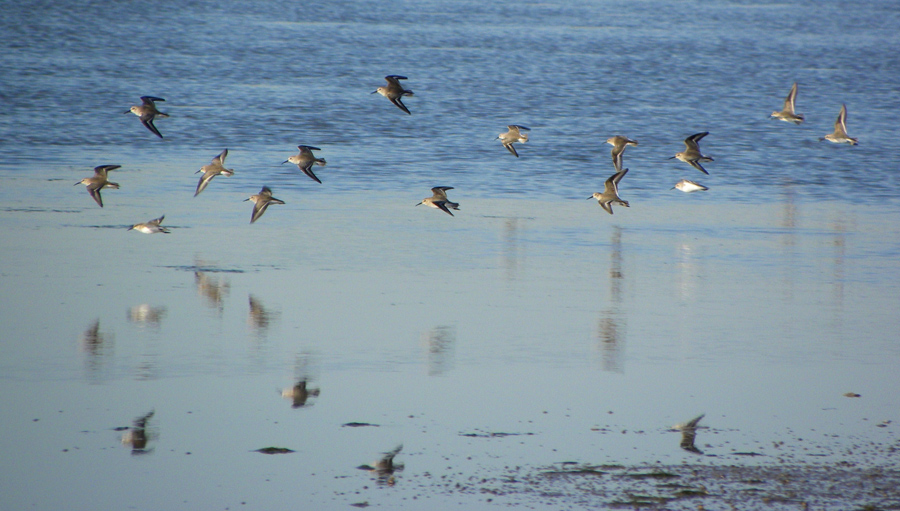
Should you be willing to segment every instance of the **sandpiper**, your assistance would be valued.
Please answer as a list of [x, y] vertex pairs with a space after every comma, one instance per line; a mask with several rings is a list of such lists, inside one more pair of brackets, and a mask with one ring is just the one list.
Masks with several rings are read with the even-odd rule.
[[135, 230], [146, 234], [163, 233], [171, 233], [167, 228], [161, 227], [161, 222], [165, 219], [165, 215], [161, 216], [161, 217], [142, 223], [135, 224], [127, 230]]
[[795, 104], [798, 88], [797, 82], [794, 82], [791, 89], [784, 102], [784, 105], [782, 111], [775, 111], [769, 116], [787, 122], [791, 122], [798, 125], [804, 121], [804, 115], [795, 113]]
[[701, 162], [709, 162], [714, 161], [713, 158], [701, 154], [699, 147], [699, 141], [710, 132], [701, 132], [687, 137], [684, 141], [687, 150], [678, 153], [669, 159], [677, 158], [679, 160], [689, 164], [696, 169], [708, 175], [710, 174], [702, 167]]
[[406, 80], [408, 77], [397, 75], [389, 75], [385, 77], [388, 85], [379, 87], [371, 94], [378, 93], [387, 98], [396, 106], [408, 114], [411, 114], [407, 107], [402, 103], [401, 98], [403, 96], [414, 96], [413, 91], [406, 89], [400, 84], [399, 80]]
[[232, 176], [234, 173], [233, 169], [226, 169], [224, 166], [225, 160], [228, 154], [228, 149], [226, 148], [218, 155], [213, 159], [211, 163], [202, 167], [196, 173], [202, 172], [203, 174], [198, 183], [194, 196], [195, 197], [205, 189], [214, 177], [220, 174], [227, 176]]
[[82, 179], [74, 185], [85, 184], [89, 193], [99, 206], [103, 208], [102, 198], [99, 190], [105, 187], [114, 189], [118, 189], [119, 185], [113, 182], [109, 182], [107, 178], [107, 172], [122, 167], [119, 165], [102, 165], [94, 168], [94, 176]]
[[156, 434], [148, 431], [147, 424], [155, 413], [152, 409], [150, 412], [141, 417], [137, 418], [133, 421], [133, 426], [129, 428], [124, 428], [125, 431], [121, 438], [122, 445], [132, 447], [132, 455], [139, 455], [152, 451], [146, 449], [149, 441], [155, 439]]
[[155, 104], [156, 101], [166, 101], [162, 98], [147, 96], [141, 96], [142, 105], [133, 106], [124, 114], [132, 113], [139, 117], [143, 125], [149, 130], [160, 138], [164, 138], [153, 123], [154, 119], [158, 117], [169, 117], [169, 115], [158, 110]]
[[622, 168], [623, 154], [628, 145], [637, 146], [638, 142], [621, 135], [617, 135], [607, 139], [606, 142], [613, 146], [611, 153], [612, 158], [616, 172], [621, 172]]
[[322, 149], [311, 146], [301, 145], [297, 147], [300, 151], [299, 154], [291, 156], [281, 164], [288, 163], [296, 164], [308, 177], [321, 184], [320, 179], [313, 173], [312, 168], [313, 165], [326, 166], [326, 159], [316, 158], [312, 151], [314, 150], [319, 151]]
[[588, 200], [592, 199], [596, 199], [601, 207], [610, 214], [613, 215], [612, 204], [619, 204], [625, 207], [629, 207], [629, 203], [621, 199], [618, 194], [618, 184], [628, 171], [628, 169], [624, 169], [608, 178], [605, 183], [605, 189], [603, 193], [595, 192], [592, 196], [587, 198]]
[[270, 204], [285, 204], [284, 202], [276, 198], [272, 197], [272, 191], [268, 187], [264, 186], [258, 194], [250, 196], [250, 197], [244, 201], [250, 201], [254, 202], [254, 206], [251, 218], [251, 224], [258, 220], [263, 215]]
[[697, 424], [706, 414], [702, 414], [686, 423], [677, 424], [672, 427], [673, 430], [681, 431], [682, 437], [680, 444], [681, 448], [697, 454], [703, 454], [703, 452], [695, 446], [696, 430], [702, 427]]
[[386, 478], [392, 474], [396, 470], [403, 470], [403, 464], [393, 462], [394, 458], [402, 449], [404, 445], [401, 444], [391, 451], [384, 453], [382, 458], [374, 462], [374, 466], [368, 465], [362, 465], [356, 468], [373, 472], [375, 472], [379, 478]]
[[528, 134], [520, 132], [523, 130], [530, 131], [530, 128], [519, 125], [508, 125], [508, 130], [506, 133], [502, 133], [498, 135], [497, 139], [500, 139], [504, 147], [509, 150], [509, 152], [518, 158], [519, 156], [513, 144], [514, 142], [526, 143], [528, 140]]
[[699, 191], [704, 191], [708, 190], [708, 187], [687, 179], [682, 179], [674, 185], [671, 189], [677, 189], [683, 192], [688, 193]]
[[433, 193], [433, 196], [424, 199], [419, 203], [416, 206], [423, 204], [430, 207], [442, 210], [451, 216], [455, 216], [448, 210], [451, 209], [458, 210], [459, 203], [454, 203], [449, 201], [446, 194], [447, 191], [453, 189], [453, 187], [439, 186], [431, 189]]
[[833, 133], [828, 134], [818, 140], [827, 140], [834, 143], [847, 143], [851, 145], [858, 145], [858, 139], [856, 138], [849, 137], [846, 130], [846, 122], [847, 112], [846, 107], [843, 103], [842, 106], [836, 121], [835, 121]]
[[299, 408], [305, 406], [309, 398], [319, 396], [320, 392], [320, 388], [307, 388], [308, 382], [306, 379], [300, 379], [293, 387], [289, 387], [282, 390], [282, 397], [287, 398], [292, 400], [292, 408]]

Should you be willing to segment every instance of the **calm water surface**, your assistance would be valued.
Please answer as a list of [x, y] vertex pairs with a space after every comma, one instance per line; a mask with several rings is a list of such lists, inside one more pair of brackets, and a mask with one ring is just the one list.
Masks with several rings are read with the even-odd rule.
[[[1, 509], [21, 509], [346, 509], [351, 502], [418, 510], [492, 507], [482, 495], [454, 493], [452, 485], [497, 475], [510, 466], [542, 467], [553, 463], [847, 464], [896, 468], [900, 247], [897, 159], [899, 5], [873, 1], [849, 10], [839, 2], [580, 2], [542, 3], [172, 2], [153, 5], [125, 2], [3, 2], [0, 87], [0, 280], [2, 287], [0, 366]], [[609, 216], [587, 198], [613, 172], [605, 139], [618, 132], [640, 141], [624, 155], [630, 171], [619, 191], [632, 205]], [[669, 157], [698, 131], [710, 131], [701, 148], [714, 157], [708, 177]], [[166, 97], [158, 140], [126, 111], [142, 95]], [[122, 189], [105, 191], [102, 210], [76, 182], [107, 163], [123, 165], [110, 176]], [[234, 177], [218, 177], [195, 199], [196, 171], [227, 146]], [[409, 76], [408, 116], [373, 91], [388, 73]], [[300, 143], [321, 147], [320, 186], [285, 161]], [[356, 467], [403, 443], [393, 487]], [[684, 451], [669, 426], [706, 412], [697, 442], [704, 456]], [[808, 119], [800, 127], [768, 119], [796, 80], [801, 86], [796, 108]], [[455, 186], [449, 196], [462, 204], [456, 217], [415, 205], [436, 185]], [[857, 147], [820, 143], [844, 103]], [[283, 201], [251, 227], [248, 197], [265, 184]], [[533, 128], [515, 159], [494, 138], [511, 122]], [[163, 214], [172, 234], [147, 236], [124, 229]], [[300, 381], [317, 390], [299, 408], [280, 394]], [[680, 178], [696, 179], [711, 191], [687, 195], [668, 189]], [[150, 413], [142, 443], [122, 443], [136, 419]], [[294, 449], [293, 455], [266, 456], [252, 451], [269, 445]], [[341, 427], [353, 421], [379, 426]]]

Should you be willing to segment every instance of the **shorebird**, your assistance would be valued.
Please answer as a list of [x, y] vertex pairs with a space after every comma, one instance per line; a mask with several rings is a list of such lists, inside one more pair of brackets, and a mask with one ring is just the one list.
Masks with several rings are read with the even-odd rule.
[[592, 196], [587, 198], [588, 200], [592, 199], [596, 199], [601, 207], [610, 214], [613, 215], [612, 204], [618, 204], [629, 208], [629, 203], [621, 199], [618, 194], [618, 184], [628, 171], [628, 169], [625, 169], [616, 173], [606, 180], [605, 185], [605, 189], [603, 193], [595, 192]]
[[[153, 435], [147, 432], [147, 423], [153, 416], [155, 412], [151, 410], [150, 412], [143, 416], [138, 418], [133, 421], [133, 426], [129, 428], [125, 428], [125, 432], [121, 438], [121, 444], [132, 447], [132, 455], [138, 455], [149, 452], [146, 448]], [[115, 428], [118, 430], [121, 428]]]
[[677, 189], [683, 192], [688, 193], [699, 191], [704, 191], [708, 190], [708, 187], [687, 179], [682, 179], [674, 185], [671, 189]]
[[251, 196], [243, 201], [250, 201], [254, 202], [254, 206], [251, 218], [251, 224], [258, 220], [263, 215], [270, 204], [285, 204], [284, 202], [276, 198], [272, 197], [272, 192], [268, 187], [264, 186], [258, 194]]
[[797, 82], [794, 82], [791, 89], [784, 102], [784, 105], [782, 111], [775, 111], [769, 116], [787, 122], [791, 122], [798, 125], [804, 121], [804, 115], [795, 113], [795, 104], [798, 88]]
[[143, 125], [149, 130], [160, 138], [164, 138], [153, 123], [154, 119], [158, 117], [169, 117], [169, 115], [158, 110], [155, 104], [156, 101], [166, 101], [162, 98], [147, 96], [141, 96], [142, 105], [133, 106], [124, 114], [132, 113], [139, 117]]
[[115, 189], [119, 189], [119, 184], [108, 181], [107, 176], [108, 171], [120, 168], [120, 165], [102, 165], [94, 168], [94, 176], [82, 179], [74, 185], [83, 184], [87, 186], [87, 190], [91, 196], [100, 207], [103, 207], [102, 198], [99, 190], [105, 187]]
[[281, 164], [288, 163], [296, 164], [308, 177], [321, 184], [321, 182], [313, 172], [312, 167], [313, 165], [326, 166], [326, 159], [316, 158], [312, 151], [313, 150], [320, 151], [321, 149], [316, 147], [301, 145], [297, 147], [300, 151], [299, 154], [291, 156]]
[[419, 203], [416, 206], [423, 204], [430, 207], [442, 210], [451, 216], [455, 216], [448, 210], [451, 209], [458, 210], [459, 203], [454, 203], [449, 201], [446, 194], [447, 191], [453, 189], [453, 187], [439, 186], [431, 189], [433, 193], [433, 196], [424, 199]]
[[528, 133], [522, 133], [521, 130], [530, 131], [530, 128], [519, 125], [508, 125], [508, 132], [499, 134], [497, 138], [501, 140], [503, 146], [512, 154], [518, 158], [519, 156], [513, 144], [514, 142], [526, 143], [528, 140]]
[[701, 154], [699, 147], [699, 141], [710, 132], [701, 132], [687, 137], [684, 141], [686, 147], [685, 151], [677, 153], [671, 159], [677, 158], [679, 160], [689, 164], [696, 169], [708, 175], [710, 174], [702, 167], [701, 162], [709, 162], [714, 161], [713, 158]]
[[384, 453], [383, 457], [374, 463], [374, 466], [368, 465], [360, 465], [357, 469], [365, 470], [376, 473], [380, 480], [389, 484], [394, 484], [390, 476], [396, 471], [403, 470], [404, 466], [400, 463], [395, 464], [393, 461], [394, 457], [402, 450], [403, 446], [402, 444], [391, 451]]
[[851, 145], [858, 145], [858, 139], [856, 138], [849, 137], [846, 130], [846, 122], [847, 112], [846, 107], [843, 103], [842, 106], [836, 121], [835, 121], [833, 133], [828, 134], [818, 140], [827, 140], [834, 143], [848, 143]]
[[301, 379], [292, 387], [285, 388], [281, 392], [283, 398], [287, 398], [292, 400], [292, 408], [299, 408], [305, 406], [309, 397], [319, 396], [320, 392], [320, 388], [307, 388], [307, 380]]
[[606, 143], [612, 145], [611, 155], [616, 172], [621, 172], [622, 168], [623, 154], [628, 145], [637, 146], [638, 142], [621, 135], [617, 135], [607, 139]]
[[407, 107], [402, 103], [401, 98], [403, 96], [414, 96], [413, 91], [405, 89], [400, 83], [399, 80], [406, 80], [408, 77], [397, 75], [389, 75], [385, 77], [388, 85], [379, 87], [371, 94], [378, 93], [387, 98], [396, 106], [408, 114], [411, 114]]
[[681, 431], [682, 437], [680, 444], [681, 448], [697, 454], [703, 454], [703, 452], [695, 446], [696, 430], [700, 428], [698, 425], [699, 421], [706, 415], [702, 414], [686, 423], [677, 424], [672, 427], [672, 430]]
[[163, 233], [171, 233], [167, 228], [161, 227], [161, 223], [165, 217], [164, 215], [160, 217], [143, 223], [135, 224], [127, 230], [135, 230], [146, 234]]
[[234, 173], [233, 169], [226, 169], [224, 166], [225, 160], [228, 154], [228, 149], [226, 148], [218, 155], [213, 159], [211, 163], [202, 167], [196, 173], [204, 172], [199, 181], [194, 196], [195, 197], [205, 189], [214, 177], [220, 174], [227, 176], [232, 176]]

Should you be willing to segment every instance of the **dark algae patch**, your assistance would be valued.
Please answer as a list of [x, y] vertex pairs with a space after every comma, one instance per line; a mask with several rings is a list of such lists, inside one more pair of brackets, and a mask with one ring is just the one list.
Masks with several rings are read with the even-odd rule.
[[578, 476], [601, 476], [607, 473], [600, 470], [594, 466], [577, 466], [575, 467], [564, 468], [560, 470], [549, 470], [542, 473], [545, 477]]
[[460, 436], [466, 437], [477, 438], [501, 438], [511, 436], [531, 436], [535, 434], [530, 432], [522, 433], [498, 432], [489, 432], [475, 431], [477, 432], [465, 433], [460, 433]]
[[252, 452], [257, 452], [270, 455], [277, 454], [284, 454], [296, 452], [290, 449], [281, 447], [263, 447]]
[[679, 475], [674, 473], [663, 471], [653, 471], [649, 472], [642, 472], [628, 473], [622, 474], [619, 476], [635, 479], [665, 479], [676, 478], [680, 477]]

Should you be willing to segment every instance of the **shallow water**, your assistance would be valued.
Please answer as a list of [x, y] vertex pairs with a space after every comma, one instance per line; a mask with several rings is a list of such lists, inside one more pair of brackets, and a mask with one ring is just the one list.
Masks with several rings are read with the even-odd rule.
[[[565, 3], [555, 4], [407, 3], [395, 12], [356, 2], [303, 6], [289, 2], [238, 3], [170, 2], [148, 11], [143, 4], [73, 2], [40, 17], [41, 4], [4, 6], [0, 119], [0, 279], [4, 290], [0, 368], [0, 445], [4, 452], [0, 505], [3, 509], [277, 509], [306, 504], [325, 510], [359, 502], [419, 510], [485, 505], [486, 495], [453, 489], [455, 484], [572, 461], [601, 464], [896, 467], [900, 225], [896, 168], [897, 5], [876, 2], [843, 12], [839, 3]], [[612, 171], [606, 138], [617, 132], [641, 141], [624, 155], [631, 170], [620, 189], [632, 206], [608, 215], [587, 198]], [[709, 130], [701, 147], [716, 158], [707, 177], [671, 157], [687, 134]], [[163, 97], [160, 141], [123, 111], [145, 94]], [[104, 190], [102, 210], [76, 182], [105, 162], [123, 165], [110, 176], [122, 189]], [[329, 165], [315, 168], [322, 186], [283, 162], [300, 142], [317, 146]], [[393, 73], [409, 75], [409, 117], [372, 91]], [[198, 169], [226, 146], [235, 177], [218, 177], [194, 199]], [[392, 485], [354, 468], [403, 443]], [[808, 119], [800, 127], [768, 120], [795, 80], [800, 82], [798, 108]], [[829, 132], [841, 103], [849, 105], [848, 129], [861, 145], [836, 147], [816, 139]], [[455, 217], [415, 205], [437, 184], [454, 186], [449, 198], [462, 204]], [[513, 159], [494, 138], [510, 122], [532, 127], [531, 138]], [[703, 413], [696, 455], [682, 449], [670, 426]], [[249, 197], [264, 184], [284, 201], [251, 226]], [[147, 236], [125, 228], [163, 214], [172, 234]], [[302, 379], [319, 392], [297, 408], [280, 393]], [[710, 186], [710, 191], [688, 195], [667, 189], [684, 176]], [[145, 430], [146, 446], [122, 445], [127, 428]], [[252, 451], [271, 445], [296, 453], [268, 456]], [[530, 506], [563, 505], [537, 497]], [[152, 410], [144, 429], [132, 423]]]

